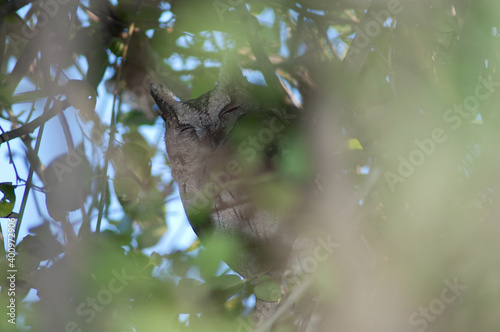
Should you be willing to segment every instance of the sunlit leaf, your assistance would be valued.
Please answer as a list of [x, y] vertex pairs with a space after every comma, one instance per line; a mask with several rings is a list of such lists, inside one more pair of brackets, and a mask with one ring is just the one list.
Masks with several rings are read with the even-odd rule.
[[196, 239], [195, 240], [185, 251], [186, 252], [191, 252], [196, 250], [200, 248], [201, 247], [201, 243], [198, 238]]
[[117, 56], [122, 56], [125, 49], [125, 44], [122, 39], [117, 38], [113, 38], [109, 46], [110, 51]]
[[3, 194], [3, 198], [0, 201], [0, 217], [5, 217], [9, 215], [13, 210], [15, 205], [16, 198], [14, 189], [16, 188], [10, 182], [8, 183], [0, 183], [0, 192], [4, 193]]
[[361, 143], [355, 138], [352, 138], [348, 140], [348, 149], [351, 150], [363, 150]]

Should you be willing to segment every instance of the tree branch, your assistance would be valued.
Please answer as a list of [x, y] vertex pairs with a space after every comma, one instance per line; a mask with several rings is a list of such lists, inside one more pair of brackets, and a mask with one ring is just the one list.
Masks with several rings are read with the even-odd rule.
[[44, 124], [53, 117], [60, 113], [65, 109], [70, 106], [67, 100], [60, 101], [55, 101], [53, 107], [44, 112], [41, 116], [19, 128], [3, 133], [0, 137], [0, 144], [4, 143], [11, 140], [28, 134], [33, 132], [37, 128]]
[[263, 44], [252, 25], [255, 18], [248, 10], [244, 4], [241, 4], [236, 7], [242, 22], [247, 25], [246, 34], [247, 39], [258, 63], [262, 66], [260, 69], [268, 86], [280, 94], [283, 99], [291, 100], [291, 98], [283, 87], [276, 73], [276, 70], [274, 66], [271, 62], [263, 46]]

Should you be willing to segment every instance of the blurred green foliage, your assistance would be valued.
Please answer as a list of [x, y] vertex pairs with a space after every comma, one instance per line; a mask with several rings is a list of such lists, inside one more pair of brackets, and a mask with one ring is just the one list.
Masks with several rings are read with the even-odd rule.
[[[151, 0], [25, 1], [0, 1], [0, 125], [10, 136], [1, 135], [2, 169], [11, 167], [7, 158], [13, 154], [6, 146], [15, 139], [25, 146], [22, 157], [34, 173], [1, 183], [0, 216], [23, 217], [24, 209], [13, 211], [15, 201], [26, 201], [12, 185], [44, 193], [47, 204], [38, 205], [39, 225], [16, 244], [16, 325], [8, 322], [10, 255], [0, 255], [0, 330], [63, 331], [251, 331], [251, 302], [256, 297], [270, 301], [280, 299], [280, 285], [272, 279], [245, 280], [221, 267], [221, 260], [230, 260], [242, 246], [222, 239], [167, 253], [144, 253], [168, 235], [166, 201], [176, 198], [162, 139], [162, 131], [149, 96], [149, 82], [162, 81], [182, 100], [198, 96], [216, 85], [218, 65], [229, 49], [244, 69], [261, 72], [269, 88], [277, 89], [275, 71], [299, 108], [308, 135], [292, 135], [285, 157], [275, 161], [283, 177], [258, 196], [263, 205], [301, 205], [293, 194], [306, 181], [315, 176], [319, 204], [303, 215], [303, 227], [322, 225], [324, 234], [334, 234], [342, 252], [321, 263], [314, 261], [316, 302], [334, 309], [323, 318], [331, 330], [360, 331], [498, 331], [500, 327], [499, 173], [500, 159], [500, 74], [500, 5], [497, 0], [375, 1], [354, 0], [252, 1]], [[36, 128], [59, 119], [67, 152], [44, 165], [37, 146], [45, 134]], [[293, 326], [302, 306], [310, 306], [308, 294], [295, 299], [276, 330]], [[3, 227], [0, 245], [8, 248], [8, 232]], [[154, 143], [143, 133], [148, 130], [160, 133]], [[294, 276], [289, 284], [299, 289], [303, 280]], [[79, 126], [69, 128], [67, 119], [77, 116]], [[353, 225], [356, 236], [346, 236], [345, 225]], [[369, 38], [364, 48], [360, 38], [364, 31]], [[374, 14], [389, 13], [380, 23]], [[456, 297], [449, 304], [442, 294]], [[56, 105], [64, 105], [55, 119]], [[456, 282], [464, 289], [448, 286]], [[400, 8], [394, 15], [389, 8]]]

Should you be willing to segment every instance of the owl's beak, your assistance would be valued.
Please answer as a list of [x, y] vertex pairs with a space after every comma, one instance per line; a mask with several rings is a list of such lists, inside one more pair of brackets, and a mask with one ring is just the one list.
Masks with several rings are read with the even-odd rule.
[[211, 130], [207, 128], [207, 129], [209, 140], [211, 144], [214, 149], [219, 147], [224, 141], [224, 131], [223, 133], [220, 129], [216, 130]]

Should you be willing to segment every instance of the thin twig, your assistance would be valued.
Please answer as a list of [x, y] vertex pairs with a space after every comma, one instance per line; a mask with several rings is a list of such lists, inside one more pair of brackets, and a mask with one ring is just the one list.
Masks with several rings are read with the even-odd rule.
[[[31, 141], [32, 141], [31, 137], [26, 135], [27, 136], [22, 136], [22, 140], [27, 150], [27, 157], [29, 164], [33, 165], [35, 171], [42, 180], [41, 168], [40, 167], [41, 163], [37, 155], [36, 156], [33, 149], [31, 146]], [[8, 115], [8, 120], [12, 123], [12, 128], [19, 128], [20, 124], [23, 124], [19, 120], [14, 114], [10, 108], [5, 108]], [[8, 146], [10, 144], [7, 142]]]
[[[15, 238], [17, 241], [19, 232], [22, 219], [23, 218], [29, 193], [31, 187], [34, 170], [34, 166], [30, 163], [29, 175], [27, 180], [25, 190], [23, 194], [23, 198], [18, 220], [17, 221], [15, 231]], [[40, 127], [35, 145], [35, 155], [38, 156], [39, 149], [45, 123], [45, 121]], [[46, 107], [50, 102], [50, 97], [47, 101]]]
[[75, 149], [74, 143], [70, 130], [69, 125], [65, 116], [62, 112], [58, 114], [58, 118], [59, 120], [64, 133], [67, 144], [68, 153]]
[[98, 218], [95, 232], [99, 234], [101, 225], [104, 207], [105, 200], [106, 200], [107, 191], [108, 186], [106, 185], [108, 180], [107, 174], [109, 162], [111, 157], [111, 153], [113, 145], [115, 132], [116, 132], [116, 115], [115, 108], [118, 92], [119, 84], [123, 68], [127, 54], [131, 38], [133, 34], [135, 28], [135, 24], [136, 23], [132, 22], [129, 28], [128, 36], [121, 60], [120, 67], [119, 65], [117, 76], [115, 83], [114, 95], [112, 107], [112, 111], [108, 147], [106, 152], [105, 161], [103, 172], [103, 178], [101, 200], [100, 199]]
[[[15, 164], [13, 160], [13, 156], [10, 145], [11, 144], [7, 143], [7, 146], [9, 154], [9, 163], [13, 165], [14, 171], [16, 175], [16, 183], [20, 181], [21, 179], [19, 175]], [[1, 132], [2, 130], [2, 134], [5, 133], [5, 132], [1, 126], [0, 127]]]

